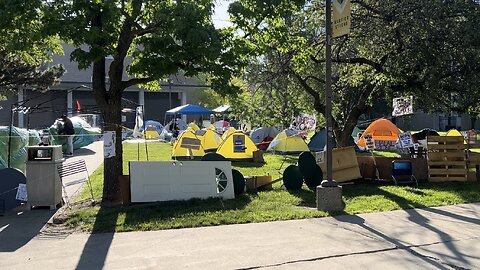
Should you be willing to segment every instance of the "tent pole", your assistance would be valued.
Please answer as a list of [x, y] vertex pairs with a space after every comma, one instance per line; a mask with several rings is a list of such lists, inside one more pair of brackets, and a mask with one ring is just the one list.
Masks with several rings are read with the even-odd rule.
[[12, 137], [13, 119], [13, 113], [14, 107], [12, 103], [10, 113], [10, 126], [9, 131], [8, 148], [8, 158], [7, 167], [10, 168], [11, 154], [11, 145]]

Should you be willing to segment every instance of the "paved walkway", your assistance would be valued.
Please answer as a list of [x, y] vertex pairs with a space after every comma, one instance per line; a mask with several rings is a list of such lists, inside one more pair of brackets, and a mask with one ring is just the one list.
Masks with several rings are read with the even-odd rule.
[[[75, 233], [70, 235], [44, 236], [30, 237], [23, 234], [11, 235], [0, 242], [0, 269], [270, 269], [480, 269], [480, 204], [463, 205], [336, 217], [290, 221], [144, 232], [93, 234]], [[0, 226], [0, 236], [4, 233]]]
[[[45, 224], [53, 215], [54, 211], [40, 210], [12, 213], [0, 218], [0, 269], [188, 269], [383, 269], [480, 269], [480, 204], [463, 205], [336, 217], [290, 221], [144, 232], [93, 234], [58, 232], [40, 232]], [[75, 156], [67, 160], [85, 159], [90, 174], [103, 162], [102, 143], [98, 142], [76, 152]]]

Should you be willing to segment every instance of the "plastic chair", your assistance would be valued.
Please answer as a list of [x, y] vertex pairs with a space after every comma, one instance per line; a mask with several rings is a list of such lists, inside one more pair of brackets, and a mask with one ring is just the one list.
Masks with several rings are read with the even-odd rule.
[[407, 185], [414, 184], [417, 188], [418, 186], [418, 182], [416, 178], [413, 174], [411, 161], [405, 160], [396, 160], [392, 161], [392, 177], [395, 183], [395, 185]]

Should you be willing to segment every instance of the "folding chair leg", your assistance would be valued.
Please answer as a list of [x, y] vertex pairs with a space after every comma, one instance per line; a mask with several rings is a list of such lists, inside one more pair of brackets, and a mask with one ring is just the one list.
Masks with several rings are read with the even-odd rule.
[[64, 201], [68, 208], [70, 208], [70, 204], [67, 192], [66, 193], [66, 189], [64, 185], [62, 184], [63, 193]]
[[87, 182], [87, 184], [89, 188], [91, 194], [92, 202], [95, 202], [93, 191], [93, 189], [88, 175]]

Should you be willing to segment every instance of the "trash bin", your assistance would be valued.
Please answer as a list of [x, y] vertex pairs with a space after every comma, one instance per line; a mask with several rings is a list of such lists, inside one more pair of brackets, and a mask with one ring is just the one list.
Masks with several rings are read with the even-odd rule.
[[64, 160], [62, 153], [62, 146], [57, 145], [55, 146], [39, 146], [27, 147], [26, 178], [28, 196], [27, 199], [27, 204], [28, 208], [42, 206], [49, 206], [52, 210], [56, 208], [56, 206], [62, 202], [62, 183], [57, 171], [57, 166], [63, 162]]

